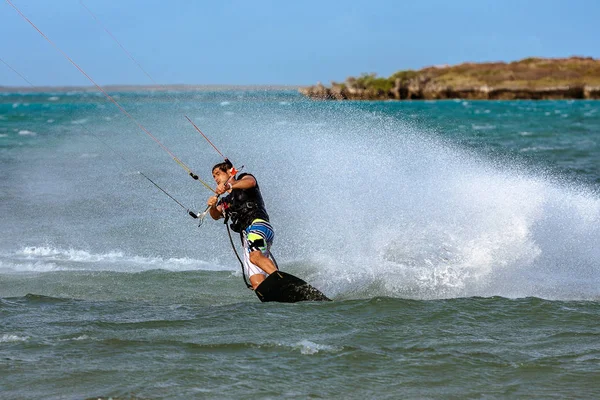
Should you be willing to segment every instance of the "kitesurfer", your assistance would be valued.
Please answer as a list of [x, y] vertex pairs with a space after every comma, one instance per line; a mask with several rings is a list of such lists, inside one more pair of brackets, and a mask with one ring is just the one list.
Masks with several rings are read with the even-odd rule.
[[[212, 176], [217, 184], [216, 195], [209, 198], [207, 202], [212, 219], [227, 218], [231, 223], [230, 228], [241, 235], [244, 249], [243, 263], [244, 267], [244, 272], [249, 279], [253, 289], [257, 288], [267, 276], [277, 271], [277, 267], [269, 257], [274, 235], [259, 187], [255, 177], [248, 173], [243, 173], [236, 176], [232, 165], [229, 159], [215, 165], [212, 170]], [[218, 196], [229, 193], [219, 200]]]

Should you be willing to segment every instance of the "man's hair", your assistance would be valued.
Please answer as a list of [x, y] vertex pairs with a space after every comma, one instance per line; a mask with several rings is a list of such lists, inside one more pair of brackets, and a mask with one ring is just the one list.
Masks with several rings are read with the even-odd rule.
[[214, 165], [211, 171], [213, 171], [218, 168], [219, 169], [224, 172], [228, 172], [232, 167], [233, 169], [233, 164], [227, 159], [224, 160], [226, 161]]

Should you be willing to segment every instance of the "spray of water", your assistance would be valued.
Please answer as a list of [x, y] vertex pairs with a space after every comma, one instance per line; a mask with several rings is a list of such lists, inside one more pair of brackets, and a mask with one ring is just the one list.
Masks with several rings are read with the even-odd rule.
[[490, 160], [446, 142], [440, 136], [376, 113], [357, 112], [350, 109], [316, 112], [311, 122], [285, 121], [276, 116], [269, 120], [258, 119], [241, 135], [255, 138], [244, 146], [245, 155], [254, 155], [246, 162], [259, 174], [279, 236], [275, 248], [288, 265], [311, 279], [328, 293], [343, 298], [382, 296], [422, 298], [441, 298], [463, 296], [535, 296], [561, 299], [598, 298], [600, 277], [600, 199], [589, 190], [554, 180], [542, 172], [521, 166], [514, 160]]

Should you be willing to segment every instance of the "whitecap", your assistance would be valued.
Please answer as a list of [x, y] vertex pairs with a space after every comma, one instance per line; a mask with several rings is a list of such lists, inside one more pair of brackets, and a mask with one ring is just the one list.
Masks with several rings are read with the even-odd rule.
[[72, 119], [71, 124], [81, 125], [79, 124], [84, 124], [89, 120], [85, 118], [83, 119], [73, 120]]
[[52, 123], [56, 121], [53, 119], [49, 119], [48, 118], [47, 123]]
[[9, 334], [5, 334], [0, 337], [0, 343], [20, 342], [28, 341], [29, 337], [27, 336], [21, 336]]
[[5, 134], [0, 134], [0, 138], [6, 137], [9, 135]]
[[27, 136], [27, 135], [31, 136], [35, 136], [36, 134], [37, 133], [32, 131], [26, 130], [21, 130], [17, 133], [20, 135]]
[[60, 98], [57, 96], [52, 96], [47, 99], [50, 101], [58, 101]]
[[560, 147], [544, 146], [534, 146], [530, 147], [526, 147], [519, 150], [521, 152], [540, 151], [551, 151], [555, 150], [560, 149]]
[[334, 346], [320, 344], [307, 340], [302, 340], [294, 345], [292, 348], [299, 349], [301, 354], [308, 355], [312, 355], [324, 351], [329, 352], [336, 351], [340, 350]]
[[81, 335], [76, 337], [64, 339], [60, 339], [58, 340], [62, 342], [67, 341], [76, 341], [91, 340], [95, 340], [95, 339], [85, 334]]
[[41, 261], [31, 262], [24, 262], [20, 261], [11, 263], [12, 262], [6, 262], [0, 261], [0, 271], [23, 272], [50, 272], [72, 270], [79, 270], [74, 268], [66, 268], [57, 266], [55, 263], [50, 263]]
[[81, 154], [80, 154], [79, 158], [85, 159], [88, 158], [94, 158], [98, 157], [98, 154], [96, 153], [83, 153]]
[[472, 129], [477, 130], [491, 130], [496, 128], [496, 126], [495, 125], [487, 124], [480, 125], [474, 124], [472, 124]]
[[226, 106], [232, 104], [228, 101], [224, 101], [219, 104], [222, 106]]
[[115, 250], [97, 254], [83, 250], [73, 249], [65, 249], [42, 246], [37, 247], [29, 246], [21, 249], [11, 254], [0, 254], [0, 256], [8, 258], [10, 262], [6, 263], [0, 262], [0, 269], [7, 269], [25, 272], [42, 272], [72, 270], [99, 270], [133, 272], [161, 269], [172, 271], [187, 271], [194, 270], [217, 271], [231, 270], [230, 266], [226, 267], [205, 261], [185, 257], [179, 258], [148, 257], [133, 255], [128, 255], [119, 250]]

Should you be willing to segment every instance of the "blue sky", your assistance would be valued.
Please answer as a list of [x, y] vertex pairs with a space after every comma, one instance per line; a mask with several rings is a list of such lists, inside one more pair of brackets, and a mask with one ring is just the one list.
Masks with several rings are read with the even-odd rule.
[[[83, 0], [102, 23], [160, 84], [275, 84], [306, 85], [318, 82], [343, 81], [346, 77], [372, 71], [384, 77], [403, 69], [418, 69], [430, 65], [493, 61], [512, 61], [531, 56], [560, 57], [579, 55], [600, 58], [600, 1], [572, 0], [568, 1], [480, 0], [357, 0], [252, 1], [148, 0]], [[151, 84], [149, 80], [76, 0], [10, 0], [64, 51], [100, 84]], [[22, 19], [9, 4], [4, 1], [0, 5], [0, 57], [36, 85], [90, 85], [89, 81]], [[0, 86], [20, 86], [27, 85], [14, 73], [0, 62]]]

